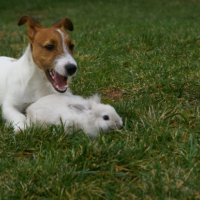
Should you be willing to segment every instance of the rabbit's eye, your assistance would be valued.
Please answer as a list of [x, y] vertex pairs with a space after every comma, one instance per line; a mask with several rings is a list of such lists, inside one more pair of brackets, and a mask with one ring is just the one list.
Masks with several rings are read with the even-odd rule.
[[103, 118], [105, 120], [109, 120], [109, 116], [108, 115], [104, 115]]

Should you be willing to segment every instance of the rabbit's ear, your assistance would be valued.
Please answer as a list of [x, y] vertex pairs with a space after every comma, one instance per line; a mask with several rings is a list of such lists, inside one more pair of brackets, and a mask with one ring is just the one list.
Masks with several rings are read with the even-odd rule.
[[72, 104], [74, 105], [69, 105], [69, 107], [73, 110], [78, 113], [82, 113], [86, 110], [87, 110], [83, 105], [79, 104]]
[[90, 100], [91, 102], [100, 103], [101, 99], [101, 97], [97, 94], [93, 95], [95, 96], [90, 97]]

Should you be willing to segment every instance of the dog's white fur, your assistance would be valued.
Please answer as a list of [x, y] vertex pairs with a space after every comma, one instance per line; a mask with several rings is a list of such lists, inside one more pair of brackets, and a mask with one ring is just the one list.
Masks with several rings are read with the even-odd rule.
[[[22, 114], [25, 109], [29, 104], [34, 102], [38, 99], [44, 96], [51, 94], [57, 93], [56, 89], [52, 85], [47, 77], [44, 72], [46, 69], [40, 66], [36, 65], [36, 61], [42, 56], [38, 52], [38, 57], [33, 60], [33, 53], [31, 48], [35, 41], [31, 41], [30, 36], [33, 33], [29, 33], [29, 37], [30, 43], [27, 48], [25, 52], [21, 58], [17, 60], [9, 57], [0, 57], [0, 103], [2, 106], [2, 114], [7, 124], [13, 123], [12, 124], [16, 133], [20, 129], [24, 130], [26, 123], [26, 118], [24, 114]], [[50, 67], [50, 71], [53, 69], [56, 73], [64, 76], [68, 76], [64, 70], [64, 66], [69, 63], [76, 65], [76, 63], [68, 49], [64, 41], [64, 37], [62, 31], [55, 27], [55, 29], [61, 37], [60, 37], [62, 45], [63, 46], [63, 51], [56, 58]], [[25, 16], [26, 20], [31, 20], [30, 16]], [[64, 93], [70, 93], [69, 89]], [[37, 27], [36, 32], [41, 30]], [[48, 56], [48, 51], [44, 50], [47, 55]], [[42, 32], [45, 28], [42, 27]], [[51, 53], [49, 56], [52, 56], [52, 51]], [[53, 27], [51, 31], [54, 31]], [[36, 25], [38, 25], [36, 20]], [[44, 37], [44, 42], [46, 39]], [[42, 62], [39, 63], [42, 65]], [[58, 48], [62, 49], [62, 47]]]
[[97, 94], [93, 96], [88, 99], [85, 99], [79, 96], [75, 95], [69, 94], [65, 96], [58, 94], [53, 94], [41, 98], [34, 103], [29, 106], [26, 111], [27, 117], [27, 123], [29, 127], [32, 123], [41, 125], [50, 124], [61, 125], [61, 120], [64, 125], [66, 129], [71, 133], [75, 130], [83, 130], [91, 136], [94, 137], [98, 135], [100, 130], [106, 133], [111, 130], [120, 128], [122, 125], [122, 120], [116, 112], [112, 106], [103, 104], [100, 103], [100, 98]]

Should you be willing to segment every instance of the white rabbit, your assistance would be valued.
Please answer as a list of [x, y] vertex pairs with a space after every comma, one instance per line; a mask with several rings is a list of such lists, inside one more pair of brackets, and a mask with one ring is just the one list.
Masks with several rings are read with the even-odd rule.
[[83, 131], [87, 133], [91, 136], [97, 136], [100, 130], [106, 133], [112, 130], [121, 128], [123, 123], [121, 117], [117, 114], [115, 110], [112, 106], [103, 104], [100, 103], [100, 98], [97, 94], [87, 99], [85, 99], [79, 96], [70, 94], [64, 96], [57, 94], [52, 95], [46, 96], [41, 98], [27, 108], [26, 112], [27, 116], [27, 126], [29, 126], [33, 123], [34, 124], [50, 124], [61, 125], [61, 120], [67, 130], [68, 129], [72, 134], [73, 129], [78, 130], [82, 129]]

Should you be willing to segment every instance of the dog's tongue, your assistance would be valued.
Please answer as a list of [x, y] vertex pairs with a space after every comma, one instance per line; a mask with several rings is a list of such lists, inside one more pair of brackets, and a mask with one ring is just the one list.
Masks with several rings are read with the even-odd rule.
[[53, 70], [54, 76], [54, 84], [53, 82], [54, 88], [58, 88], [57, 89], [62, 91], [66, 90], [67, 86], [67, 77], [61, 75], [54, 71]]

